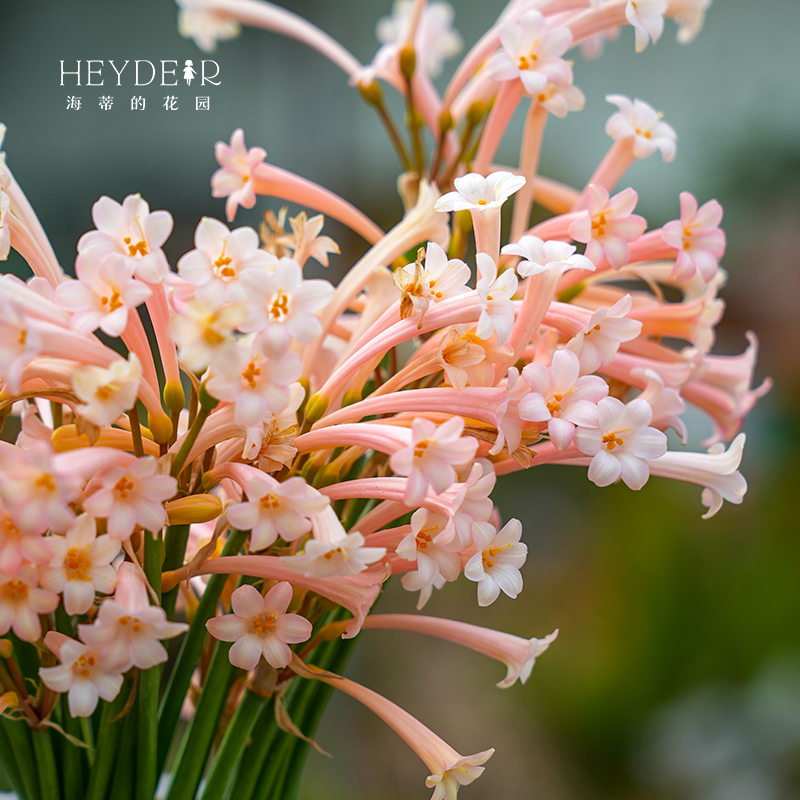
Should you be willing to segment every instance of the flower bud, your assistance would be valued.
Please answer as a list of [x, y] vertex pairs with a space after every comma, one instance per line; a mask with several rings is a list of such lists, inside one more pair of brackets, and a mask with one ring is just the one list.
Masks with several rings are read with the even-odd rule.
[[206, 522], [218, 517], [222, 510], [222, 501], [217, 497], [210, 494], [199, 494], [176, 499], [166, 503], [165, 508], [167, 512], [169, 525], [181, 525]]

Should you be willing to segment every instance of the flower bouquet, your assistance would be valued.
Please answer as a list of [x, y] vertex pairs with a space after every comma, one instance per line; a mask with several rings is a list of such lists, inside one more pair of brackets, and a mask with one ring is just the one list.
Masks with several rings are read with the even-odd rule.
[[[511, 0], [493, 27], [469, 50], [440, 95], [432, 80], [461, 45], [447, 3], [401, 0], [377, 28], [383, 46], [365, 67], [340, 44], [294, 13], [261, 0], [180, 0], [179, 30], [209, 51], [246, 23], [296, 38], [328, 57], [376, 112], [397, 151], [404, 215], [388, 232], [340, 196], [265, 161], [265, 149], [246, 146], [242, 129], [217, 146], [212, 196], [226, 199], [227, 222], [203, 216], [192, 249], [171, 266], [162, 252], [173, 218], [136, 195], [98, 200], [91, 211], [95, 229], [79, 237], [73, 278], [59, 264], [42, 226], [0, 153], [0, 257], [17, 250], [33, 272], [29, 280], [0, 277], [0, 418], [16, 438], [0, 444], [0, 761], [19, 798], [256, 799], [295, 797], [311, 738], [332, 689], [351, 695], [392, 726], [421, 759], [434, 800], [450, 799], [482, 773], [493, 749], [464, 756], [392, 701], [340, 675], [361, 629], [413, 630], [444, 638], [505, 664], [501, 688], [525, 680], [558, 631], [529, 639], [427, 614], [372, 614], [384, 583], [397, 579], [423, 609], [432, 592], [461, 577], [475, 583], [480, 607], [520, 593], [526, 552], [519, 520], [502, 521], [489, 496], [499, 475], [549, 464], [578, 466], [600, 487], [620, 481], [639, 491], [652, 474], [698, 484], [707, 517], [743, 498], [741, 420], [770, 384], [751, 389], [757, 341], [740, 356], [712, 356], [725, 245], [720, 204], [681, 193], [679, 218], [649, 232], [634, 189], [617, 187], [635, 159], [676, 154], [676, 133], [643, 101], [609, 94], [611, 148], [580, 190], [537, 174], [544, 125], [584, 106], [567, 53], [596, 57], [621, 26], [633, 26], [637, 52], [661, 37], [665, 15], [678, 21], [681, 42], [700, 30], [708, 0]], [[353, 229], [370, 246], [337, 286], [302, 273], [310, 258], [324, 265], [340, 248], [322, 232], [326, 215]], [[298, 215], [265, 213], [261, 230], [231, 226], [238, 207], [253, 208], [260, 194], [302, 206]], [[685, 403], [700, 409], [715, 426], [708, 452], [686, 452]], [[518, 164], [496, 164], [494, 156], [518, 106], [526, 114]], [[396, 91], [406, 107], [402, 125], [385, 100], [382, 83]]]

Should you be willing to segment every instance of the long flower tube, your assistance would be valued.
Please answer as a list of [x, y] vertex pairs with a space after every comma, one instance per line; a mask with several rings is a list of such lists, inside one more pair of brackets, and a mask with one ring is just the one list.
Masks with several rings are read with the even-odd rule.
[[541, 639], [527, 639], [480, 626], [447, 619], [413, 614], [372, 614], [365, 620], [362, 630], [401, 630], [422, 633], [462, 645], [505, 664], [508, 670], [506, 677], [497, 684], [499, 688], [508, 688], [518, 680], [524, 684], [530, 675], [536, 660], [557, 637], [558, 630]]
[[391, 348], [418, 335], [449, 325], [477, 322], [484, 308], [479, 295], [470, 293], [445, 300], [428, 311], [421, 326], [413, 319], [402, 320], [389, 327], [379, 336], [368, 342], [345, 361], [339, 365], [316, 395], [334, 401], [347, 385], [357, 370], [381, 357]]
[[[300, 41], [321, 53], [339, 67], [350, 77], [361, 68], [361, 63], [339, 43], [320, 29], [303, 18], [284, 8], [258, 0], [193, 0], [184, 4], [193, 11], [202, 10], [232, 19], [238, 22], [272, 31]], [[192, 31], [188, 30], [184, 35], [192, 35]]]
[[352, 205], [334, 193], [310, 181], [271, 164], [260, 163], [253, 172], [253, 190], [256, 194], [279, 198], [289, 202], [293, 202], [309, 207], [337, 220], [351, 228], [373, 245], [382, 240], [384, 233], [377, 225]]
[[628, 137], [614, 142], [609, 151], [594, 172], [571, 210], [575, 212], [586, 207], [588, 203], [588, 185], [593, 184], [604, 187], [609, 193], [635, 161], [636, 157], [633, 152], [633, 137]]
[[63, 272], [47, 258], [46, 253], [42, 251], [39, 243], [27, 226], [11, 212], [5, 221], [8, 226], [11, 236], [11, 245], [25, 260], [29, 265], [33, 273], [39, 277], [45, 278], [51, 285], [56, 286], [64, 277]]
[[526, 182], [516, 195], [509, 238], [512, 242], [517, 241], [528, 226], [531, 208], [534, 200], [535, 182], [545, 125], [549, 114], [547, 110], [532, 98], [526, 119], [521, 148], [520, 165], [520, 174], [524, 177]]
[[136, 354], [142, 366], [144, 379], [157, 395], [159, 389], [158, 378], [153, 354], [141, 319], [137, 313], [130, 313], [128, 317], [128, 321], [125, 329], [120, 336], [129, 351]]
[[497, 407], [505, 391], [505, 387], [470, 387], [460, 390], [444, 387], [431, 389], [412, 389], [386, 396], [371, 397], [359, 402], [352, 404], [324, 417], [315, 424], [314, 431], [327, 429], [332, 426], [340, 426], [377, 414], [410, 412], [451, 414], [481, 421], [493, 426], [497, 421]]
[[495, 102], [489, 115], [481, 141], [472, 166], [473, 171], [482, 174], [486, 174], [498, 148], [512, 116], [523, 96], [520, 82], [506, 81], [500, 85]]
[[411, 435], [409, 429], [374, 423], [354, 423], [352, 424], [341, 424], [310, 431], [297, 437], [294, 444], [299, 453], [343, 446], [354, 446], [377, 450], [391, 455], [398, 450], [409, 446]]
[[[446, 246], [449, 237], [445, 215], [436, 211], [434, 205], [439, 196], [437, 189], [423, 182], [420, 186], [417, 202], [406, 214], [403, 219], [360, 259], [338, 285], [331, 300], [319, 315], [323, 333], [327, 333], [352, 301], [366, 286], [374, 270], [389, 264], [411, 247], [425, 241], [433, 241]], [[304, 375], [308, 375], [319, 355], [322, 345], [322, 335], [304, 349], [303, 356]]]
[[10, 169], [3, 159], [0, 163], [0, 184], [9, 197], [13, 216], [28, 233], [30, 240], [42, 258], [40, 265], [43, 276], [55, 287], [66, 277], [58, 262], [50, 242], [34, 210], [30, 204], [25, 194], [14, 177]]
[[431, 800], [454, 800], [460, 786], [469, 784], [483, 773], [483, 765], [494, 753], [493, 748], [470, 756], [462, 756], [439, 737], [410, 714], [386, 698], [348, 679], [315, 668], [303, 662], [295, 655], [289, 667], [302, 677], [320, 680], [348, 694], [366, 706], [395, 730], [414, 751], [432, 773], [426, 780], [427, 788], [436, 788]]
[[[378, 477], [370, 479], [358, 479], [335, 484], [322, 488], [319, 492], [333, 500], [363, 497], [402, 502], [407, 488], [407, 479], [402, 477]], [[429, 492], [422, 501], [421, 506], [444, 516], [450, 516], [452, 508], [450, 503]]]
[[[42, 354], [69, 362], [79, 361], [85, 364], [106, 367], [122, 358], [119, 354], [107, 347], [94, 337], [85, 337], [51, 324], [32, 319], [28, 326], [40, 337], [42, 344]], [[147, 382], [142, 382], [139, 387], [139, 396], [152, 418], [151, 423], [155, 423], [161, 437], [170, 435], [164, 426], [172, 428], [163, 411], [159, 397]]]
[[35, 291], [28, 285], [15, 276], [11, 275], [3, 275], [0, 279], [0, 293], [13, 303], [18, 304], [26, 316], [36, 318], [68, 328], [71, 315], [52, 300]]

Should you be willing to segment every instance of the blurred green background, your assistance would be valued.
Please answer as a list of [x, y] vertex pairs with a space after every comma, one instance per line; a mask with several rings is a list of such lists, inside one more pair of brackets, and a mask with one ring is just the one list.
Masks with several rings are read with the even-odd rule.
[[[595, 62], [576, 56], [575, 83], [588, 95], [585, 111], [548, 123], [541, 173], [580, 186], [610, 145], [602, 127], [613, 108], [602, 99], [607, 92], [639, 97], [662, 110], [679, 135], [678, 157], [665, 166], [657, 156], [636, 164], [626, 176], [652, 228], [678, 215], [678, 192], [691, 190], [701, 202], [716, 196], [725, 209], [728, 312], [718, 330], [717, 353], [741, 353], [746, 330], [756, 330], [762, 346], [755, 382], [771, 374], [776, 386], [746, 421], [747, 441], [742, 468], [751, 487], [743, 503], [703, 522], [699, 488], [653, 479], [637, 494], [620, 485], [598, 490], [578, 468], [535, 468], [502, 480], [495, 496], [504, 517], [522, 518], [529, 551], [523, 595], [478, 610], [473, 585], [463, 580], [436, 594], [426, 611], [530, 636], [562, 631], [526, 686], [495, 690], [503, 668], [451, 646], [409, 634], [365, 632], [348, 673], [416, 714], [463, 753], [497, 747], [482, 779], [464, 791], [464, 798], [791, 800], [800, 797], [800, 547], [797, 518], [800, 362], [798, 231], [800, 216], [800, 5], [794, 0], [717, 0], [696, 42], [678, 46], [670, 21], [659, 44], [636, 56], [628, 29]], [[209, 197], [214, 143], [243, 126], [249, 146], [264, 145], [272, 162], [335, 190], [388, 227], [402, 210], [394, 188], [398, 167], [378, 121], [334, 66], [296, 42], [250, 29], [209, 57], [178, 35], [173, 2], [3, 1], [0, 31], [0, 121], [7, 123], [6, 159], [37, 212], [63, 265], [71, 268], [79, 235], [92, 228], [91, 205], [104, 193], [119, 201], [133, 191], [174, 215], [176, 228], [165, 248], [172, 263], [192, 246], [193, 231], [201, 215], [223, 216], [223, 201]], [[334, 697], [317, 738], [334, 760], [311, 753], [303, 798], [386, 800], [425, 796], [424, 769], [393, 733], [347, 697]], [[211, 57], [220, 63], [222, 84], [207, 91], [155, 87], [59, 87], [59, 62], [92, 59], [198, 60]], [[365, 63], [377, 48], [374, 23], [391, 10], [388, 1], [284, 2], [338, 39]], [[500, 4], [456, 4], [456, 26], [469, 47], [498, 15]], [[332, 223], [327, 231], [343, 245], [326, 276], [334, 281], [365, 249], [362, 242]], [[380, 611], [411, 611], [414, 599], [394, 585], [381, 600]], [[513, 162], [522, 120], [514, 119], [497, 161]], [[260, 197], [256, 209], [238, 214], [236, 223], [256, 225], [263, 211], [280, 205]], [[694, 449], [710, 430], [699, 415], [687, 414]], [[211, 97], [208, 112], [193, 108], [197, 93]], [[146, 97], [145, 111], [129, 110], [133, 94]], [[67, 95], [81, 95], [82, 109], [67, 110]], [[176, 112], [161, 107], [169, 93], [179, 96]], [[108, 111], [97, 105], [101, 94], [115, 97]]]

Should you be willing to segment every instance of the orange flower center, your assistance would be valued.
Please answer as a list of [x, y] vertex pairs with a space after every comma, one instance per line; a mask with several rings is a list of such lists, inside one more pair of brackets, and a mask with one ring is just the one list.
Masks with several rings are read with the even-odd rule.
[[602, 443], [606, 445], [608, 451], [613, 450], [617, 446], [621, 446], [625, 443], [621, 438], [617, 437], [615, 433], [611, 433], [603, 436]]
[[261, 635], [268, 633], [275, 628], [277, 621], [277, 616], [274, 614], [262, 614], [251, 619], [251, 624], [253, 629], [256, 634]]
[[251, 361], [242, 373], [242, 379], [249, 384], [250, 389], [256, 389], [256, 377], [261, 374], [260, 368], [256, 367], [255, 362]]
[[130, 491], [134, 490], [134, 484], [132, 480], [130, 480], [128, 476], [124, 476], [119, 479], [119, 481], [115, 484], [114, 489], [122, 500], [128, 497]]
[[123, 306], [123, 304], [120, 300], [120, 294], [114, 289], [110, 298], [107, 296], [103, 296], [100, 301], [102, 306], [108, 305], [108, 312], [112, 312]]
[[77, 580], [87, 582], [92, 579], [88, 576], [88, 571], [93, 566], [89, 554], [89, 547], [82, 548], [70, 548], [67, 552], [64, 563], [64, 567], [68, 580]]
[[23, 602], [27, 599], [28, 593], [28, 585], [24, 582], [18, 579], [13, 579], [2, 585], [0, 594], [4, 599], [13, 603]]
[[55, 491], [56, 487], [52, 476], [47, 473], [42, 473], [35, 482], [35, 486], [50, 492]]
[[288, 316], [289, 312], [288, 307], [288, 299], [287, 295], [280, 291], [274, 300], [270, 309], [270, 313], [274, 319], [279, 319], [283, 316]]
[[423, 457], [427, 448], [429, 444], [429, 440], [424, 440], [416, 444], [413, 455], [414, 457], [419, 458]]
[[131, 244], [131, 237], [124, 237], [124, 243], [128, 245], [130, 256], [136, 256], [137, 254], [144, 256], [148, 254], [147, 245], [145, 241], [141, 240], [135, 244]]

